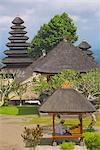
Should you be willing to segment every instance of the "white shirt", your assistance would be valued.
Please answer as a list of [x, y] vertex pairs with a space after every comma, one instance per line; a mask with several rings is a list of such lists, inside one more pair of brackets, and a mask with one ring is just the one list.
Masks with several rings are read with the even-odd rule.
[[56, 126], [55, 133], [62, 135], [66, 132], [65, 131], [62, 127], [62, 124], [59, 124]]

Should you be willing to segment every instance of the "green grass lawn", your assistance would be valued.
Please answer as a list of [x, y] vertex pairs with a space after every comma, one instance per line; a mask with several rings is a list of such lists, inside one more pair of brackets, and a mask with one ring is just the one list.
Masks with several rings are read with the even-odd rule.
[[0, 114], [15, 115], [19, 114], [18, 113], [18, 110], [16, 106], [8, 106], [10, 107], [6, 106], [2, 106], [1, 108], [0, 106]]
[[37, 114], [38, 112], [38, 106], [32, 105], [22, 105], [24, 106], [19, 107], [21, 106], [4, 106], [0, 107], [0, 114], [13, 115], [24, 115]]
[[[38, 114], [38, 106], [34, 105], [22, 105], [24, 106], [19, 107], [21, 106], [4, 106], [0, 107], [0, 114], [13, 115], [33, 115], [33, 119], [27, 122], [23, 122], [21, 123], [30, 124], [44, 124], [48, 125], [52, 124], [52, 116], [48, 115], [41, 115], [40, 117], [36, 114]], [[76, 118], [66, 118], [66, 120], [65, 124], [68, 126], [77, 125], [79, 122], [80, 121]], [[89, 117], [85, 117], [87, 118], [83, 118], [83, 125], [84, 127], [88, 125], [90, 121], [91, 118]], [[97, 120], [95, 126], [100, 126], [100, 115], [96, 113], [96, 118]], [[57, 117], [56, 119], [56, 123], [58, 123], [60, 121]]]
[[[32, 120], [31, 120], [27, 122], [24, 123], [31, 124], [44, 124], [48, 125], [52, 124], [52, 115], [51, 117], [46, 115], [44, 115], [46, 116], [42, 115], [39, 117], [38, 115], [34, 115]], [[65, 124], [68, 126], [70, 126], [77, 125], [79, 122], [80, 121], [76, 118], [67, 118], [64, 120], [66, 120]], [[87, 127], [90, 122], [91, 118], [89, 117], [87, 117], [83, 119], [83, 124], [84, 128], [86, 125]], [[98, 114], [96, 114], [96, 118], [97, 120], [95, 126], [100, 126], [100, 115]], [[61, 119], [56, 118], [55, 122], [58, 123], [60, 120]]]

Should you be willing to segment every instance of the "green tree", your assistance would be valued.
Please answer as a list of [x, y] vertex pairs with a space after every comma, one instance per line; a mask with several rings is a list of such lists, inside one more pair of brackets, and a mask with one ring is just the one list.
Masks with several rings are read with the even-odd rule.
[[33, 51], [30, 47], [29, 49], [29, 53], [34, 57], [32, 58], [37, 58], [41, 56], [44, 49], [47, 54], [54, 46], [55, 46], [61, 41], [65, 38], [69, 41], [73, 43], [78, 39], [78, 37], [76, 33], [77, 29], [77, 28], [74, 24], [73, 20], [70, 18], [68, 14], [64, 12], [64, 13], [60, 14], [62, 15], [57, 15], [52, 18], [47, 24], [45, 24], [42, 26], [41, 27], [37, 34], [33, 39], [31, 43], [33, 45], [34, 49]]
[[25, 133], [21, 134], [21, 138], [22, 137], [26, 147], [30, 147], [33, 149], [31, 150], [35, 150], [37, 145], [39, 144], [41, 139], [43, 135], [43, 133], [42, 135], [43, 130], [38, 124], [37, 127], [33, 128], [26, 128], [25, 126], [24, 131], [24, 132]]
[[13, 91], [14, 80], [12, 80], [10, 75], [8, 73], [8, 75], [4, 73], [1, 73], [0, 76], [0, 106], [8, 105], [9, 98], [9, 94]]
[[54, 91], [63, 86], [64, 82], [66, 82], [66, 81], [70, 83], [71, 87], [77, 90], [82, 93], [87, 97], [91, 96], [92, 97], [97, 93], [99, 93], [100, 85], [100, 70], [93, 70], [83, 74], [81, 74], [73, 70], [69, 70], [71, 69], [63, 71], [62, 72], [52, 77], [52, 79], [48, 82], [42, 78], [37, 82], [37, 81], [35, 81], [36, 85], [37, 86], [33, 89], [41, 95], [49, 93], [51, 93], [47, 95], [49, 95], [52, 94]]
[[20, 106], [22, 103], [22, 97], [24, 93], [25, 93], [27, 88], [27, 84], [22, 84], [13, 78], [20, 76], [19, 77], [23, 75], [20, 71], [17, 71], [12, 73], [11, 72], [9, 73], [5, 72], [1, 72], [0, 75], [0, 106], [8, 105], [8, 101], [14, 97], [15, 97], [15, 95], [16, 93], [19, 98], [20, 100]]
[[100, 70], [92, 70], [90, 71], [85, 74], [81, 74], [81, 79], [80, 77], [76, 83], [76, 85], [79, 91], [80, 91], [87, 97], [92, 97], [97, 94], [98, 94], [99, 97], [100, 95], [99, 91], [100, 89]]
[[26, 92], [27, 88], [27, 84], [22, 84], [19, 82], [15, 82], [14, 85], [13, 90], [16, 95], [17, 93], [17, 95], [19, 98], [20, 102], [20, 106], [22, 106], [22, 97], [25, 92]]

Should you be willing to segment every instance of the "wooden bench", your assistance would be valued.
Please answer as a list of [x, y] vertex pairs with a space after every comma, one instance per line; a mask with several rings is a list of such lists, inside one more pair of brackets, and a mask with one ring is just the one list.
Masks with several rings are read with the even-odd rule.
[[58, 138], [82, 138], [82, 134], [80, 132], [80, 126], [73, 126], [75, 127], [71, 127], [69, 130], [69, 132], [73, 135], [60, 135], [56, 134], [56, 133], [52, 135], [52, 137], [53, 139]]
[[52, 145], [56, 145], [55, 144], [57, 145], [57, 141], [55, 140], [59, 139], [63, 139], [66, 140], [64, 139], [75, 138], [79, 138], [79, 142], [83, 141], [83, 139], [82, 134], [70, 135], [58, 135], [54, 134], [56, 135], [52, 135]]
[[74, 126], [70, 128], [69, 131], [71, 134], [80, 134], [81, 130], [80, 126]]
[[83, 136], [81, 134], [71, 135], [55, 135], [57, 134], [53, 135], [52, 136], [53, 140], [55, 138], [81, 138]]

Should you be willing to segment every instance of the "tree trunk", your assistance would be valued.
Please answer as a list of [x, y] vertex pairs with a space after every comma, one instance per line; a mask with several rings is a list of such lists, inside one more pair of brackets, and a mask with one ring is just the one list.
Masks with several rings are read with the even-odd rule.
[[22, 101], [20, 97], [20, 108], [22, 105]]
[[5, 96], [2, 96], [0, 104], [0, 106], [3, 106], [5, 103]]

